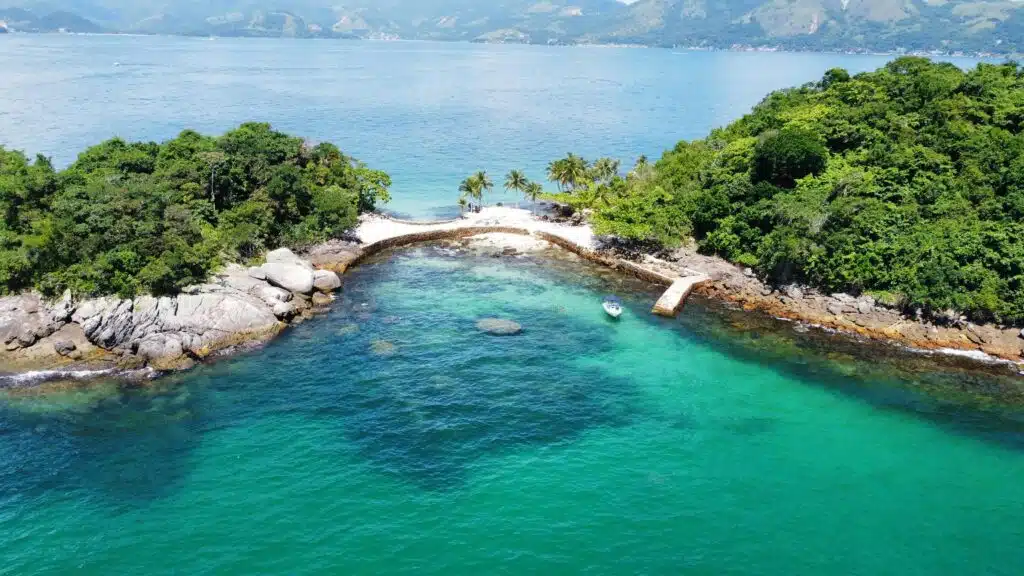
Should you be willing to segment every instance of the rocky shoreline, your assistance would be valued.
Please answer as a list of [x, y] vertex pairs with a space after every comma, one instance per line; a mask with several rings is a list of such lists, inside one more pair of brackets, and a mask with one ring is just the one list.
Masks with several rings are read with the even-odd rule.
[[625, 255], [602, 247], [586, 224], [567, 225], [538, 220], [522, 210], [495, 207], [465, 220], [417, 226], [376, 216], [366, 217], [357, 234], [362, 241], [334, 240], [314, 247], [300, 257], [286, 248], [269, 252], [263, 265], [248, 268], [230, 263], [204, 284], [189, 287], [176, 296], [123, 299], [111, 296], [75, 302], [68, 293], [56, 301], [47, 301], [35, 292], [0, 298], [0, 366], [15, 377], [0, 378], [0, 387], [25, 386], [45, 380], [143, 370], [148, 374], [191, 368], [198, 362], [240, 346], [257, 345], [271, 339], [289, 325], [326, 311], [346, 269], [375, 251], [419, 241], [475, 236], [482, 244], [508, 250], [532, 250], [555, 243], [606, 265], [615, 258], [630, 257], [630, 267], [673, 278], [698, 272], [712, 279], [694, 289], [694, 293], [748, 310], [879, 341], [891, 342], [912, 348], [966, 354], [977, 358], [1024, 362], [1024, 336], [1018, 329], [965, 323], [943, 326], [907, 317], [867, 296], [825, 295], [801, 286], [772, 287], [762, 282], [753, 273], [722, 260], [682, 248], [664, 259], [642, 254]]
[[[268, 253], [264, 265], [248, 268], [235, 264], [227, 265], [206, 283], [186, 288], [179, 295], [164, 297], [142, 296], [129, 299], [106, 297], [74, 301], [69, 292], [57, 301], [47, 301], [35, 292], [0, 298], [0, 338], [3, 342], [0, 363], [8, 373], [36, 372], [37, 378], [15, 378], [6, 385], [28, 385], [40, 380], [95, 373], [105, 374], [146, 369], [157, 372], [186, 369], [215, 354], [237, 346], [256, 344], [270, 340], [289, 324], [298, 322], [326, 309], [342, 282], [334, 270], [320, 269], [285, 248]], [[335, 252], [336, 260], [344, 259], [353, 251]]]
[[662, 260], [645, 254], [639, 260], [650, 268], [676, 274], [684, 270], [694, 270], [707, 274], [712, 280], [695, 288], [694, 293], [708, 298], [727, 302], [748, 311], [754, 311], [799, 323], [879, 341], [885, 341], [915, 349], [963, 354], [980, 360], [995, 359], [1024, 364], [1024, 331], [1018, 328], [974, 324], [958, 318], [944, 325], [921, 318], [908, 317], [899, 310], [884, 305], [868, 295], [824, 294], [812, 288], [796, 285], [777, 287], [764, 283], [752, 272], [717, 257], [701, 255], [690, 249], [680, 249]]

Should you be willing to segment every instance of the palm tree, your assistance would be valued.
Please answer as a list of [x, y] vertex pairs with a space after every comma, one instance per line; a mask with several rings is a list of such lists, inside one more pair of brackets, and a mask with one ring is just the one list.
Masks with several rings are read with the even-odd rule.
[[210, 151], [199, 154], [200, 158], [207, 163], [210, 171], [209, 187], [209, 191], [211, 199], [211, 203], [216, 204], [216, 198], [214, 184], [214, 180], [217, 168], [227, 160], [227, 156], [223, 152], [217, 151]]
[[475, 192], [478, 203], [482, 205], [484, 193], [493, 189], [493, 183], [485, 171], [478, 171], [472, 177], [476, 183]]
[[[504, 187], [506, 191], [510, 191], [514, 190], [521, 194], [524, 193], [530, 182], [520, 170], [511, 170], [506, 176]], [[518, 207], [518, 197], [515, 205]]]
[[609, 184], [614, 177], [618, 175], [620, 164], [618, 160], [605, 157], [597, 160], [594, 164], [592, 169], [593, 179], [600, 183]]
[[525, 192], [526, 196], [530, 199], [533, 204], [532, 209], [535, 214], [536, 211], [536, 201], [538, 196], [543, 193], [543, 187], [540, 183], [536, 182], [529, 182], [526, 187]]
[[560, 192], [564, 191], [564, 188], [567, 182], [567, 163], [565, 159], [560, 159], [551, 162], [548, 166], [547, 171], [548, 180], [557, 183]]
[[589, 166], [588, 162], [584, 159], [571, 153], [569, 153], [566, 159], [565, 178], [567, 184], [573, 190], [587, 181], [587, 174]]
[[[461, 193], [459, 201], [460, 207], [469, 203], [467, 199], [476, 199], [477, 195], [477, 184], [475, 176], [470, 176], [462, 181], [459, 186], [459, 192]], [[470, 208], [472, 207], [470, 203]]]
[[637, 160], [635, 165], [631, 173], [631, 175], [638, 179], [643, 180], [647, 179], [652, 173], [653, 169], [649, 163], [646, 155], [641, 155]]
[[461, 195], [458, 200], [458, 204], [460, 208], [460, 215], [464, 215], [468, 202], [465, 195]]

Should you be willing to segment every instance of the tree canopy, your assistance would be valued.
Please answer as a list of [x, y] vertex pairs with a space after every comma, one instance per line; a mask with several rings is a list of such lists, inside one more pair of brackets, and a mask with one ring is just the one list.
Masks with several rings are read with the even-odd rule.
[[868, 292], [923, 314], [964, 313], [975, 320], [1024, 323], [1024, 71], [1016, 64], [981, 64], [967, 72], [950, 64], [909, 57], [896, 59], [878, 71], [851, 76], [841, 69], [829, 70], [819, 82], [770, 94], [748, 115], [701, 140], [679, 143], [652, 167], [641, 161], [628, 176], [571, 185], [561, 199], [593, 210], [596, 231], [673, 247], [692, 236], [701, 252], [718, 255], [753, 268], [774, 283], [798, 281], [827, 291]]
[[115, 138], [85, 150], [69, 168], [57, 172], [47, 158], [38, 155], [32, 162], [18, 151], [0, 150], [0, 291], [8, 293], [34, 287], [50, 295], [69, 289], [80, 295], [156, 293], [165, 294], [206, 279], [212, 268], [224, 261], [249, 258], [278, 245], [299, 247], [343, 234], [357, 222], [357, 214], [389, 200], [390, 177], [349, 158], [331, 143], [311, 144], [273, 130], [268, 124], [248, 123], [217, 138], [186, 131], [167, 143], [128, 142]]

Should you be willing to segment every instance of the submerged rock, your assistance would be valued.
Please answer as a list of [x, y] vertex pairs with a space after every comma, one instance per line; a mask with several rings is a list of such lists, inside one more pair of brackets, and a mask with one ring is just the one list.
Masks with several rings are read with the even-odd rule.
[[395, 353], [397, 348], [394, 343], [382, 340], [374, 340], [371, 344], [371, 351], [378, 356], [389, 356]]
[[346, 336], [354, 334], [359, 332], [360, 328], [357, 324], [346, 324], [337, 330], [336, 334], [340, 336]]
[[332, 296], [328, 294], [320, 292], [317, 292], [313, 294], [311, 301], [314, 306], [325, 306], [330, 305], [333, 301]]
[[481, 331], [493, 335], [514, 335], [522, 332], [522, 326], [516, 322], [507, 319], [489, 318], [480, 319], [476, 324], [476, 328]]

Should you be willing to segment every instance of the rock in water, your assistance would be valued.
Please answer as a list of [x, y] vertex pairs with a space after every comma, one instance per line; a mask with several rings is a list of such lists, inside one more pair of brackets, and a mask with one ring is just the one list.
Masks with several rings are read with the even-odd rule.
[[314, 276], [312, 271], [296, 264], [280, 263], [267, 263], [262, 266], [262, 270], [266, 273], [268, 281], [273, 285], [300, 294], [308, 294], [312, 292], [314, 288]]
[[340, 336], [346, 336], [354, 334], [359, 332], [359, 326], [355, 324], [346, 324], [337, 330], [336, 334]]
[[494, 335], [514, 335], [522, 332], [522, 326], [516, 322], [510, 320], [494, 318], [485, 318], [478, 321], [476, 324], [477, 329], [483, 332]]
[[328, 294], [318, 292], [313, 294], [312, 299], [312, 304], [315, 306], [328, 306], [333, 302], [333, 298]]
[[393, 343], [382, 340], [374, 340], [371, 344], [371, 349], [373, 353], [379, 356], [389, 356], [395, 353], [396, 347]]
[[326, 270], [318, 270], [313, 273], [314, 281], [314, 287], [321, 292], [331, 292], [340, 288], [342, 284], [338, 275], [334, 272]]

